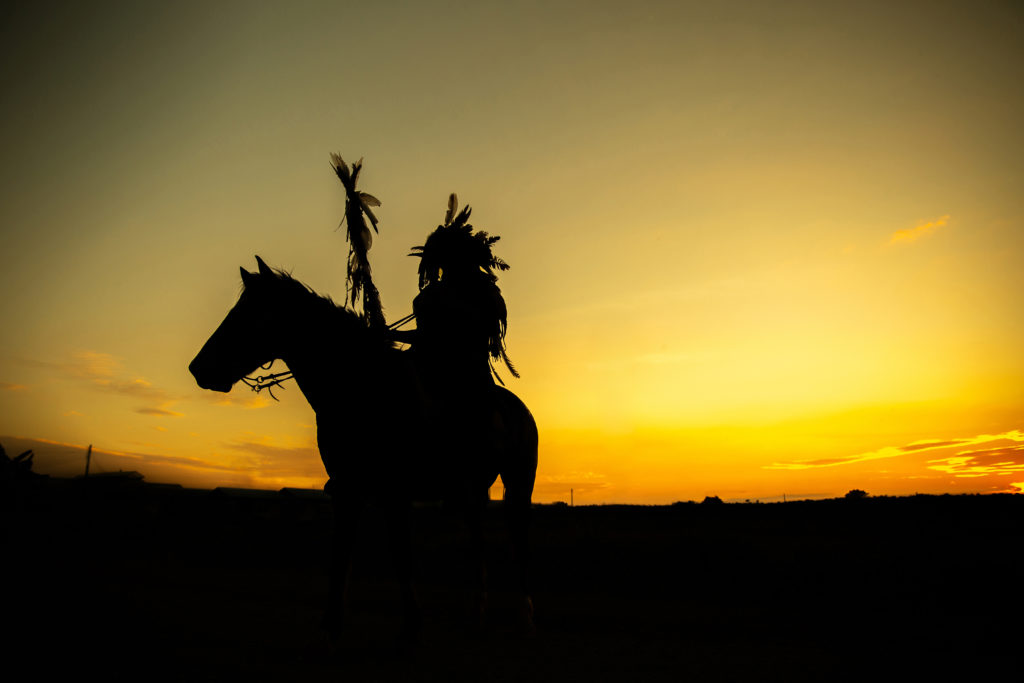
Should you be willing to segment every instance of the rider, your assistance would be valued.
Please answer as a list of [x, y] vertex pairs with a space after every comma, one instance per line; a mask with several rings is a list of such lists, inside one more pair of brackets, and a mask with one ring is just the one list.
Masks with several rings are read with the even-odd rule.
[[457, 197], [452, 193], [445, 219], [411, 255], [420, 257], [419, 274], [420, 291], [413, 301], [413, 312], [418, 324], [415, 331], [395, 334], [395, 340], [411, 344], [416, 363], [425, 381], [427, 392], [447, 411], [458, 412], [467, 416], [482, 411], [493, 411], [494, 361], [503, 362], [514, 377], [519, 376], [507, 355], [504, 342], [507, 323], [507, 310], [493, 270], [508, 270], [508, 264], [493, 255], [491, 247], [500, 237], [474, 230], [468, 221], [471, 210], [468, 206], [456, 215]]

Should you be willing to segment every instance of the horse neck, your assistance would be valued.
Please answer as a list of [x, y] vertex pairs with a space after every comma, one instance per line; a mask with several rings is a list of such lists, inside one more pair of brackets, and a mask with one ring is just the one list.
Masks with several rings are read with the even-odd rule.
[[343, 313], [336, 312], [324, 306], [313, 310], [311, 315], [304, 315], [290, 326], [290, 336], [282, 351], [281, 358], [292, 372], [297, 384], [318, 417], [336, 412], [346, 393], [345, 389], [360, 381], [360, 376], [364, 370], [357, 362], [345, 361], [359, 356], [352, 347], [358, 342], [352, 338], [352, 332], [342, 319]]

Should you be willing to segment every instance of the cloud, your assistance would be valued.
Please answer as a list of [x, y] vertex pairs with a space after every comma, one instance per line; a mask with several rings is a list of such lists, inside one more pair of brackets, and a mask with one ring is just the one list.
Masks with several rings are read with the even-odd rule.
[[942, 441], [930, 441], [928, 440], [916, 442], [912, 444], [900, 447], [899, 450], [906, 452], [910, 452], [922, 450], [928, 450], [964, 444], [970, 442], [959, 438], [958, 440]]
[[947, 225], [951, 217], [947, 214], [933, 221], [922, 222], [913, 228], [898, 230], [893, 233], [890, 237], [889, 244], [903, 243], [911, 243], [925, 236], [930, 234], [939, 228]]
[[[854, 463], [902, 456], [907, 454], [957, 446], [967, 446], [1003, 440], [1024, 442], [1024, 430], [1014, 430], [1002, 434], [992, 435], [980, 435], [964, 439], [942, 440], [920, 440], [904, 446], [886, 447], [874, 451], [848, 456], [832, 458], [783, 462], [777, 462], [764, 467], [764, 469], [785, 470], [798, 470], [845, 465]], [[1005, 449], [991, 449], [997, 451]]]
[[135, 411], [141, 414], [160, 416], [181, 416], [181, 413], [170, 410], [170, 406], [184, 398], [159, 388], [143, 377], [134, 376], [126, 371], [120, 360], [111, 354], [89, 350], [73, 352], [70, 360], [62, 362], [51, 362], [28, 359], [22, 362], [33, 366], [54, 369], [64, 376], [79, 380], [94, 388], [104, 391], [142, 400], [156, 405], [143, 406]]
[[196, 395], [199, 399], [218, 406], [223, 406], [240, 407], [246, 410], [254, 410], [268, 407], [275, 402], [271, 399], [267, 398], [262, 394], [245, 395], [244, 393], [238, 393], [231, 395], [219, 392], [205, 391]]
[[1006, 475], [1024, 473], [1024, 445], [1014, 445], [998, 448], [961, 452], [951, 457], [929, 460], [929, 469], [937, 470], [957, 477], [966, 478], [994, 475]]
[[[65, 377], [77, 379], [96, 389], [142, 400], [149, 404], [139, 408], [135, 412], [147, 415], [166, 417], [183, 415], [170, 409], [173, 404], [189, 399], [196, 399], [223, 406], [235, 406], [249, 410], [262, 409], [274, 403], [265, 393], [246, 395], [240, 391], [231, 396], [218, 392], [202, 391], [186, 395], [173, 394], [154, 385], [148, 380], [126, 370], [122, 362], [112, 354], [89, 350], [74, 352], [69, 360], [62, 362], [51, 362], [32, 359], [22, 359], [23, 364], [55, 370]], [[7, 387], [0, 383], [0, 388], [20, 389], [20, 384]]]
[[17, 391], [23, 390], [27, 388], [26, 385], [19, 384], [6, 382], [0, 382], [0, 390]]
[[[37, 471], [48, 471], [58, 476], [70, 476], [81, 473], [84, 466], [86, 445], [69, 443], [41, 438], [27, 438], [3, 435], [0, 439], [6, 444], [12, 443], [23, 449], [32, 448], [36, 453]], [[130, 468], [135, 470], [140, 464], [165, 465], [209, 472], [231, 474], [236, 470], [200, 458], [159, 455], [159, 454], [112, 450], [94, 447], [92, 451], [94, 462], [102, 469]]]
[[259, 441], [244, 440], [225, 443], [224, 447], [247, 455], [240, 464], [259, 473], [261, 478], [276, 479], [292, 477], [322, 477], [324, 473], [323, 467], [317, 447], [313, 444], [293, 447], [278, 446], [271, 443], [269, 437]]
[[117, 358], [111, 354], [87, 350], [76, 352], [72, 354], [76, 360], [77, 366], [83, 374], [94, 377], [112, 377], [123, 367], [121, 362]]
[[130, 380], [94, 380], [95, 384], [109, 391], [138, 398], [165, 400], [169, 398], [167, 393], [162, 390], [155, 387], [149, 382], [142, 378], [137, 378]]
[[563, 494], [567, 496], [571, 488], [575, 494], [584, 494], [604, 490], [611, 488], [606, 475], [589, 471], [585, 472], [573, 471], [554, 475], [547, 475], [540, 477], [535, 485], [535, 492], [542, 494], [553, 495]]
[[70, 360], [62, 362], [41, 361], [33, 359], [23, 359], [22, 362], [27, 365], [55, 370], [64, 376], [82, 380], [93, 387], [138, 398], [166, 401], [179, 400], [179, 396], [174, 396], [156, 387], [143, 377], [132, 377], [125, 371], [120, 361], [111, 354], [86, 350], [72, 353]]
[[144, 407], [136, 410], [137, 413], [154, 416], [163, 417], [182, 417], [183, 413], [160, 408]]
[[800, 464], [810, 467], [821, 467], [844, 463], [848, 461], [848, 457], [840, 457], [838, 458], [831, 458], [802, 461]]
[[[232, 462], [225, 462], [224, 457], [215, 455], [195, 457], [162, 455], [154, 452], [120, 451], [94, 447], [92, 451], [92, 472], [126, 470], [140, 471], [151, 482], [172, 482], [200, 488], [212, 488], [218, 486], [255, 487], [275, 489], [285, 486], [322, 487], [326, 474], [314, 447], [300, 448], [282, 448], [261, 443], [263, 452], [240, 458]], [[0, 440], [8, 451], [20, 452], [31, 448], [36, 453], [34, 470], [51, 476], [68, 477], [82, 474], [84, 470], [86, 446], [47, 439], [29, 438], [2, 435]], [[244, 450], [254, 444], [241, 442], [234, 445]]]
[[314, 450], [313, 446], [288, 447], [276, 446], [265, 442], [245, 441], [239, 442], [228, 442], [223, 445], [229, 449], [258, 454], [264, 457], [276, 458], [281, 457], [303, 457], [307, 456]]

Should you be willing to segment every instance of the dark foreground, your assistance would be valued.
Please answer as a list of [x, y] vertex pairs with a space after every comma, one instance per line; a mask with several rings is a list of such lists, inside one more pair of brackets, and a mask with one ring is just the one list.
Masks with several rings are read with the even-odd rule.
[[327, 502], [306, 495], [201, 492], [136, 484], [110, 487], [53, 481], [4, 493], [4, 670], [26, 672], [16, 680], [49, 680], [67, 675], [140, 680], [732, 681], [984, 679], [1015, 672], [1020, 646], [1019, 616], [1024, 550], [1024, 496], [952, 496], [758, 504], [587, 507], [537, 506], [534, 510], [533, 576], [537, 631], [531, 638], [520, 632], [511, 600], [499, 508], [489, 510], [491, 617], [483, 631], [469, 629], [464, 618], [466, 569], [463, 526], [439, 507], [415, 510], [419, 591], [424, 610], [423, 636], [411, 652], [398, 648], [399, 608], [377, 520], [366, 516], [350, 593], [351, 619], [343, 642], [332, 652], [318, 639], [319, 610], [326, 593], [326, 548], [331, 519]]

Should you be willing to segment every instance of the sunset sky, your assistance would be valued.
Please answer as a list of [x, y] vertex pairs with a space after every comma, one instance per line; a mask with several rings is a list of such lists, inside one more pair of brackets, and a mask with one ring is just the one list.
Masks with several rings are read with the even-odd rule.
[[418, 263], [406, 255], [441, 221], [450, 191], [473, 207], [473, 225], [503, 237], [495, 251], [512, 266], [499, 280], [509, 308], [508, 350], [523, 378], [507, 382], [538, 419], [542, 444], [535, 500], [590, 502], [666, 503], [717, 495], [728, 500], [833, 497], [857, 487], [875, 495], [1024, 490], [1024, 12], [1019, 3], [807, 2], [289, 2], [63, 3], [4, 8], [0, 25], [3, 162], [0, 166], [0, 441], [11, 455], [33, 447], [37, 472], [79, 474], [91, 443], [97, 470], [139, 470], [150, 481], [199, 486], [323, 486], [312, 411], [293, 385], [275, 403], [238, 386], [228, 395], [199, 390], [186, 366], [238, 297], [240, 266], [255, 270], [254, 254], [340, 301], [345, 293], [344, 194], [329, 165], [329, 153], [366, 161], [360, 188], [381, 198], [379, 234], [369, 255], [389, 320], [410, 313]]

